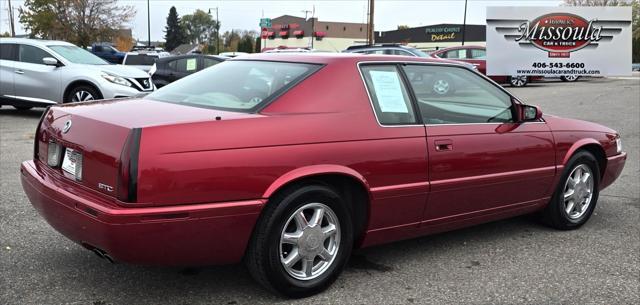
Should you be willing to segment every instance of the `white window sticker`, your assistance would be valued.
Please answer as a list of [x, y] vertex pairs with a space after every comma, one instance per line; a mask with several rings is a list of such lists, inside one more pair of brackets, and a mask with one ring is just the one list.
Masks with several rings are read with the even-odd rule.
[[197, 59], [195, 58], [190, 58], [192, 59], [188, 59], [187, 62], [186, 70], [188, 71], [192, 71], [196, 70]]
[[398, 73], [394, 71], [370, 71], [371, 78], [380, 109], [382, 112], [405, 113], [409, 113], [403, 94], [401, 82]]

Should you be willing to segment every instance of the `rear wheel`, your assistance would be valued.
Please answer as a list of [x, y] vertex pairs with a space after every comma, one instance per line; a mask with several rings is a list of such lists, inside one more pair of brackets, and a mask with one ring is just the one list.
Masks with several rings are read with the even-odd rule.
[[543, 212], [546, 222], [553, 227], [558, 229], [565, 230], [578, 228], [588, 221], [595, 208], [599, 193], [598, 188], [600, 180], [600, 174], [597, 161], [591, 153], [584, 151], [580, 151], [573, 156], [568, 162], [560, 181], [550, 202]]
[[308, 185], [285, 191], [271, 199], [257, 225], [246, 255], [246, 264], [252, 275], [259, 283], [269, 289], [290, 297], [305, 297], [322, 291], [335, 281], [343, 269], [352, 250], [353, 240], [351, 217], [343, 201], [335, 191], [323, 185]]
[[528, 77], [526, 76], [521, 76], [510, 76], [509, 78], [509, 82], [511, 86], [516, 87], [523, 87], [527, 85], [529, 81]]
[[99, 92], [94, 88], [86, 85], [83, 85], [72, 88], [69, 92], [65, 98], [64, 103], [70, 103], [90, 101], [98, 99], [101, 99]]

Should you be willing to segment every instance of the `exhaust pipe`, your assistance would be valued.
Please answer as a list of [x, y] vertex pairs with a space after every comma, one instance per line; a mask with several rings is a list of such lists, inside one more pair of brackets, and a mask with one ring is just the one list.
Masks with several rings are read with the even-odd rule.
[[98, 248], [85, 243], [82, 243], [83, 246], [91, 251], [96, 254], [99, 258], [104, 259], [105, 259], [111, 263], [115, 263], [115, 260], [111, 257], [105, 251]]

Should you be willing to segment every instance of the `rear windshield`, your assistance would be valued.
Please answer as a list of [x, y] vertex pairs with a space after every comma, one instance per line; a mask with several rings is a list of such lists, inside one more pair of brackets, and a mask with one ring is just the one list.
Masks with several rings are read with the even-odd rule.
[[236, 61], [226, 61], [172, 83], [147, 96], [147, 98], [154, 100], [222, 110], [244, 112], [253, 112], [272, 99], [279, 95], [304, 78], [319, 69], [320, 65], [297, 63], [257, 61]]
[[138, 65], [149, 66], [153, 65], [158, 58], [158, 56], [150, 55], [143, 55], [137, 54], [139, 55], [128, 55], [126, 56], [125, 65]]

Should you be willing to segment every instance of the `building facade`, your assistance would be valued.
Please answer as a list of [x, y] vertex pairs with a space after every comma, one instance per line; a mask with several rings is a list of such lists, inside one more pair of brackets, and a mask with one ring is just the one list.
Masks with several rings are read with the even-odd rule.
[[465, 45], [480, 45], [484, 46], [486, 43], [486, 26], [469, 24], [465, 26], [461, 24], [439, 24], [433, 25], [379, 32], [375, 32], [375, 43], [396, 43], [403, 44], [424, 50], [432, 50], [461, 45], [463, 36], [463, 28], [464, 34]]
[[339, 52], [354, 44], [362, 44], [366, 43], [367, 31], [367, 23], [350, 23], [340, 22], [320, 21], [316, 18], [311, 18], [307, 19], [289, 15], [285, 15], [272, 19], [272, 26], [268, 28], [262, 28], [261, 34], [262, 42], [261, 46], [263, 50], [267, 50], [281, 47], [292, 48], [311, 48], [322, 51]]

